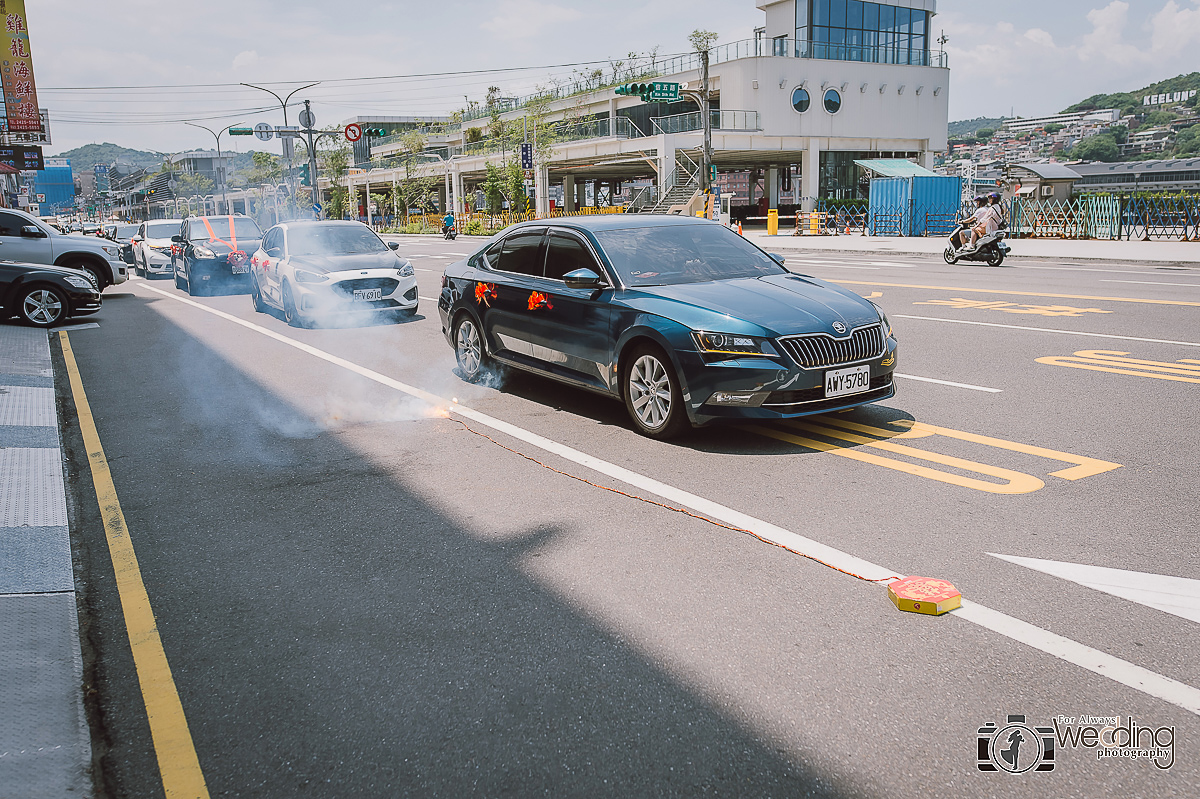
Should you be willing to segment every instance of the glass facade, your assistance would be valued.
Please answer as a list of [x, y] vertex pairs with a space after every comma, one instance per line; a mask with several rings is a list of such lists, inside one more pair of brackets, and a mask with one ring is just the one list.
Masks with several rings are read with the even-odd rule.
[[825, 200], [867, 199], [869, 195], [870, 177], [866, 170], [854, 163], [854, 161], [884, 158], [903, 158], [915, 160], [922, 154], [915, 152], [822, 151], [819, 156], [820, 169], [818, 182], [819, 186], [818, 197]]
[[807, 42], [807, 49], [813, 58], [915, 65], [929, 65], [928, 12], [919, 9], [855, 0], [796, 0], [796, 37], [798, 44]]

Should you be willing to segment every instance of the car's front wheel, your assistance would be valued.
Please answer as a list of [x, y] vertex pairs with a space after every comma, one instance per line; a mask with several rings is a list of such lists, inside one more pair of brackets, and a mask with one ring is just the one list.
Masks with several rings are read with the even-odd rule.
[[623, 382], [625, 403], [629, 414], [639, 432], [652, 438], [665, 439], [678, 435], [689, 426], [678, 379], [670, 362], [663, 352], [656, 347], [642, 345], [627, 360]]
[[51, 287], [35, 287], [23, 291], [16, 299], [16, 305], [19, 317], [26, 323], [38, 327], [47, 328], [64, 319], [69, 311], [66, 298], [59, 290]]
[[473, 318], [464, 314], [460, 319], [456, 328], [454, 337], [456, 357], [459, 368], [466, 379], [473, 382], [479, 380], [489, 368], [489, 361], [480, 331]]
[[284, 282], [282, 289], [282, 302], [285, 322], [290, 326], [296, 327], [301, 326], [301, 320], [295, 302], [292, 290], [289, 283]]

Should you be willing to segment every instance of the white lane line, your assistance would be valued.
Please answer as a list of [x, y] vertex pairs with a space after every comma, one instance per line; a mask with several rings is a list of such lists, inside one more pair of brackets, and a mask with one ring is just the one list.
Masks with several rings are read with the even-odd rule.
[[451, 252], [447, 251], [447, 255], [459, 257], [467, 257], [470, 253], [465, 253]]
[[891, 318], [900, 318], [918, 320], [943, 322], [1010, 329], [1062, 334], [1113, 339], [1200, 347], [1200, 342], [1193, 342], [1168, 340], [1097, 333], [1012, 325], [965, 320], [907, 315], [891, 314]]
[[877, 266], [907, 268], [916, 268], [924, 264], [910, 263], [906, 263], [883, 261], [869, 261], [868, 263]]
[[[797, 265], [818, 266], [826, 268], [842, 268], [872, 270], [877, 271], [881, 267], [871, 266], [863, 266], [840, 264], [836, 264], [828, 262], [794, 261]], [[788, 259], [789, 263], [793, 263], [792, 259]]]
[[930, 378], [897, 373], [893, 373], [895, 377], [899, 377], [907, 379], [944, 385], [961, 388], [993, 393], [1002, 393], [1001, 389], [985, 387], [969, 384]]
[[437, 272], [438, 270], [414, 267], [415, 271], [430, 272]]
[[417, 295], [420, 300], [424, 300], [428, 302], [432, 302], [436, 303], [438, 299], [434, 298], [426, 297], [421, 295]]
[[[770, 541], [807, 554], [837, 568], [871, 579], [881, 580], [899, 573], [720, 504], [556, 442], [512, 424], [463, 406], [272, 330], [184, 297], [147, 285], [147, 290], [219, 317], [388, 387], [448, 410], [452, 413], [670, 502], [688, 507], [711, 518], [748, 530]], [[981, 605], [965, 601], [962, 608], [951, 612], [954, 616], [971, 622], [1144, 693], [1164, 700], [1200, 716], [1200, 690]]]
[[1100, 282], [1110, 282], [1132, 284], [1171, 286], [1200, 287], [1200, 284], [1171, 283], [1167, 282], [1149, 281], [1115, 280], [1117, 279], [1100, 279]]
[[1106, 567], [993, 553], [988, 555], [1137, 603], [1195, 622], [1200, 624], [1200, 580]]

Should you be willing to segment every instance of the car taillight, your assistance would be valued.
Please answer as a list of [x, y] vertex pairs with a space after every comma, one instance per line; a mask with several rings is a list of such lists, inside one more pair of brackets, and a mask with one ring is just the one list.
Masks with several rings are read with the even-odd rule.
[[446, 288], [448, 284], [448, 278], [444, 272], [441, 278], [441, 287]]

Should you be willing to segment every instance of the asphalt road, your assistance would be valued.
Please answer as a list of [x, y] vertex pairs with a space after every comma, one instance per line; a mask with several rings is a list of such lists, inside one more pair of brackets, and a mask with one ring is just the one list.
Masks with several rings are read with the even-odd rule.
[[[901, 342], [898, 395], [885, 403], [800, 426], [716, 427], [664, 444], [634, 434], [620, 404], [517, 373], [490, 387], [460, 380], [434, 306], [442, 269], [477, 243], [403, 236], [401, 249], [417, 266], [422, 310], [414, 321], [300, 331], [252, 310], [248, 295], [184, 299], [169, 281], [134, 281], [107, 292], [98, 328], [68, 330], [207, 786], [213, 796], [889, 796], [935, 791], [944, 796], [1195, 797], [1200, 785], [1200, 715], [1187, 708], [1200, 681], [1198, 621], [1157, 608], [1196, 588], [1164, 577], [1196, 578], [1200, 380], [1180, 360], [1200, 360], [1200, 270], [1016, 261], [997, 269], [916, 259], [795, 254], [788, 268], [839, 281], [887, 309]], [[67, 432], [93, 709], [105, 796], [161, 796], [162, 783], [82, 444], [72, 421]], [[1014, 620], [987, 624], [898, 612], [882, 588], [718, 525], [585, 484], [569, 474], [653, 500], [653, 480], [895, 571], [948, 579], [970, 600]], [[1120, 717], [1173, 736], [1171, 768], [1058, 742], [1053, 772], [989, 773], [977, 769], [978, 729], [1020, 713], [1039, 727], [1060, 716]], [[475, 421], [470, 426], [528, 459], [475, 434], [437, 409], [362, 372], [370, 370], [636, 473], [633, 485]], [[1044, 561], [1124, 570], [1068, 579]], [[1141, 668], [1085, 665], [1099, 652]], [[1022, 642], [1045, 632], [1061, 637], [1040, 648]], [[922, 436], [895, 439], [908, 419]], [[1089, 581], [1125, 586], [1114, 593], [1084, 586]], [[60, 375], [63, 411], [73, 407]]]

